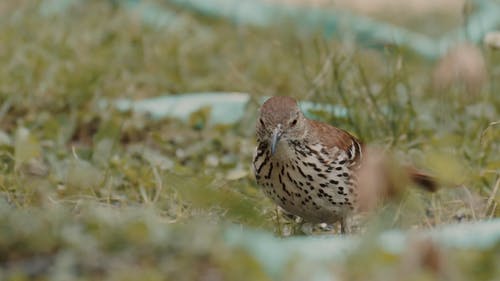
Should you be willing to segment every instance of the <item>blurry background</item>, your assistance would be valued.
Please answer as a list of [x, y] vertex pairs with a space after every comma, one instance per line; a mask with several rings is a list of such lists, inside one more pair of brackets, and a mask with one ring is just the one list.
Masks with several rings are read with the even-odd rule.
[[[498, 280], [499, 241], [485, 248], [463, 250], [444, 247], [428, 240], [408, 242], [401, 252], [392, 252], [369, 239], [384, 229], [429, 229], [458, 222], [481, 221], [499, 216], [500, 121], [500, 53], [494, 32], [484, 44], [485, 33], [500, 29], [491, 15], [499, 1], [323, 1], [277, 0], [255, 1], [159, 1], [78, 0], [12, 1], [0, 2], [0, 243], [0, 280], [267, 280], [271, 279], [412, 280]], [[360, 232], [368, 234], [365, 242], [335, 262], [312, 263], [301, 250], [313, 237], [292, 237], [293, 246], [283, 246], [271, 237], [301, 235], [296, 223], [280, 216], [255, 183], [251, 170], [256, 110], [263, 96], [286, 95], [312, 102], [335, 105], [340, 111], [319, 108], [309, 111], [319, 119], [350, 131], [365, 141], [391, 150], [400, 162], [411, 162], [436, 174], [444, 188], [432, 195], [411, 190], [368, 217], [368, 224], [360, 223]], [[211, 120], [213, 107], [201, 106], [184, 121], [169, 117], [153, 118], [145, 114], [117, 109], [114, 101], [121, 99], [138, 102], [151, 98], [204, 92], [239, 92], [248, 94], [241, 120], [223, 125]], [[233, 230], [251, 246], [245, 248], [229, 239]], [[265, 256], [281, 251], [292, 259], [286, 263]], [[260, 255], [247, 249], [267, 246]], [[330, 22], [338, 17], [344, 18], [335, 25]], [[490, 9], [479, 9], [486, 2]]]
[[306, 7], [318, 7], [323, 9], [336, 10], [341, 12], [346, 11], [383, 21], [399, 25], [428, 34], [441, 35], [445, 32], [457, 27], [463, 24], [463, 10], [465, 5], [474, 3], [471, 1], [440, 0], [436, 1], [415, 1], [379, 0], [372, 1], [362, 0], [356, 0], [352, 1], [344, 0], [266, 0], [266, 2], [271, 2], [287, 5], [298, 5]]

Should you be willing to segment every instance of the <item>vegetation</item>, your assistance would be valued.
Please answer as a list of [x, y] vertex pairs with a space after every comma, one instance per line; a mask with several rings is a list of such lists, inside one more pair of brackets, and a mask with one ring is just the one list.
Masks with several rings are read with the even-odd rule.
[[[432, 195], [413, 191], [376, 214], [372, 220], [391, 228], [431, 228], [443, 224], [499, 217], [500, 152], [500, 52], [481, 47], [485, 71], [478, 77], [461, 73], [458, 79], [433, 74], [435, 63], [421, 60], [406, 50], [392, 46], [375, 50], [324, 38], [319, 34], [305, 34], [286, 24], [266, 29], [240, 26], [178, 10], [170, 25], [160, 27], [143, 23], [139, 14], [114, 1], [80, 1], [61, 13], [48, 13], [38, 1], [5, 1], [0, 6], [0, 188], [0, 280], [267, 280], [271, 278], [256, 258], [244, 250], [225, 243], [223, 230], [234, 224], [282, 236], [292, 233], [296, 223], [280, 216], [255, 184], [250, 165], [254, 146], [253, 125], [260, 96], [289, 95], [303, 100], [340, 105], [348, 110], [347, 116], [334, 116], [328, 112], [316, 112], [322, 119], [352, 132], [364, 140], [391, 150], [399, 161], [415, 163], [437, 175], [442, 183], [442, 190]], [[442, 277], [481, 280], [500, 278], [500, 271], [493, 266], [499, 258], [499, 248], [473, 252], [455, 251], [452, 261], [442, 262], [444, 250], [429, 245], [417, 261], [411, 259], [411, 246], [407, 256], [392, 255], [380, 249], [365, 247], [357, 251], [343, 264], [332, 265], [331, 269], [346, 279], [400, 279], [402, 270], [410, 280], [436, 280]], [[157, 120], [131, 112], [120, 112], [113, 107], [113, 100], [124, 97], [135, 99], [202, 91], [234, 91], [251, 93], [252, 99], [243, 120], [233, 125], [208, 125], [209, 107], [198, 111], [186, 122], [167, 119]], [[441, 69], [454, 74], [458, 65], [443, 63]], [[290, 272], [299, 272], [295, 264], [289, 264]], [[423, 263], [430, 256], [437, 262]], [[356, 261], [364, 261], [362, 271]]]

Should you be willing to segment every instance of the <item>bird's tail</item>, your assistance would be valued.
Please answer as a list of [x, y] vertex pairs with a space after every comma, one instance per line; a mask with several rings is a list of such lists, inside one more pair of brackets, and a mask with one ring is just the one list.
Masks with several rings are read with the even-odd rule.
[[381, 200], [398, 200], [407, 188], [410, 182], [415, 184], [415, 186], [427, 191], [436, 191], [438, 187], [438, 182], [434, 177], [410, 165], [401, 165], [381, 150], [376, 148], [370, 148], [365, 151], [361, 166], [357, 173], [358, 185], [359, 208], [362, 210], [370, 210], [376, 207]]
[[416, 184], [423, 189], [430, 192], [434, 192], [436, 191], [438, 186], [437, 181], [434, 177], [428, 174], [413, 167], [407, 167], [408, 174], [411, 181]]

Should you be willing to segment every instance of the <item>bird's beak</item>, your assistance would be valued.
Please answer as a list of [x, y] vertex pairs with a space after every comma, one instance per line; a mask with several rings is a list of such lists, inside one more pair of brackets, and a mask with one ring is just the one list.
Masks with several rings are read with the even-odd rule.
[[280, 125], [278, 125], [274, 130], [273, 132], [271, 146], [271, 155], [273, 155], [275, 154], [278, 142], [279, 142], [282, 135], [282, 130]]

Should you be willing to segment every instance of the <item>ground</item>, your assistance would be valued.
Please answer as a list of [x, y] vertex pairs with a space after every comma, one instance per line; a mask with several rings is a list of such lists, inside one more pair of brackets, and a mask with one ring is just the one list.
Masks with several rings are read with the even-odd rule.
[[[335, 116], [326, 111], [315, 112], [320, 119], [350, 131], [365, 141], [391, 151], [398, 161], [413, 163], [440, 178], [441, 190], [434, 194], [410, 190], [375, 213], [373, 220], [391, 229], [432, 228], [440, 225], [499, 217], [500, 135], [500, 52], [482, 46], [462, 48], [458, 56], [467, 60], [461, 63], [448, 59], [440, 63], [423, 59], [403, 48], [388, 46], [383, 49], [372, 49], [324, 37], [320, 34], [297, 32], [290, 24], [264, 28], [243, 26], [191, 13], [157, 0], [158, 6], [177, 11], [174, 23], [162, 28], [144, 23], [140, 14], [115, 1], [81, 1], [58, 14], [33, 1], [5, 1], [0, 6], [0, 223], [0, 280], [268, 280], [269, 276], [249, 253], [226, 244], [220, 235], [229, 225], [258, 230], [279, 236], [294, 235], [295, 223], [276, 215], [276, 208], [261, 192], [252, 175], [250, 162], [255, 144], [254, 131], [256, 111], [261, 97], [279, 94], [314, 102], [333, 104], [347, 109], [347, 116]], [[148, 116], [115, 110], [112, 101], [118, 98], [143, 99], [163, 95], [206, 91], [246, 92], [252, 96], [243, 120], [233, 125], [208, 125], [209, 107], [194, 113], [188, 122], [171, 119], [154, 120]], [[386, 269], [400, 262], [421, 281], [440, 279], [440, 262], [423, 264], [368, 248], [355, 254], [344, 267], [335, 266], [345, 279], [396, 279], [400, 272]], [[493, 249], [486, 251], [458, 252], [447, 271], [466, 280], [492, 280], [500, 276], [493, 265], [499, 254]], [[425, 254], [441, 257], [440, 251], [431, 247]], [[362, 272], [354, 260], [364, 260]], [[478, 68], [474, 73], [459, 69]]]

